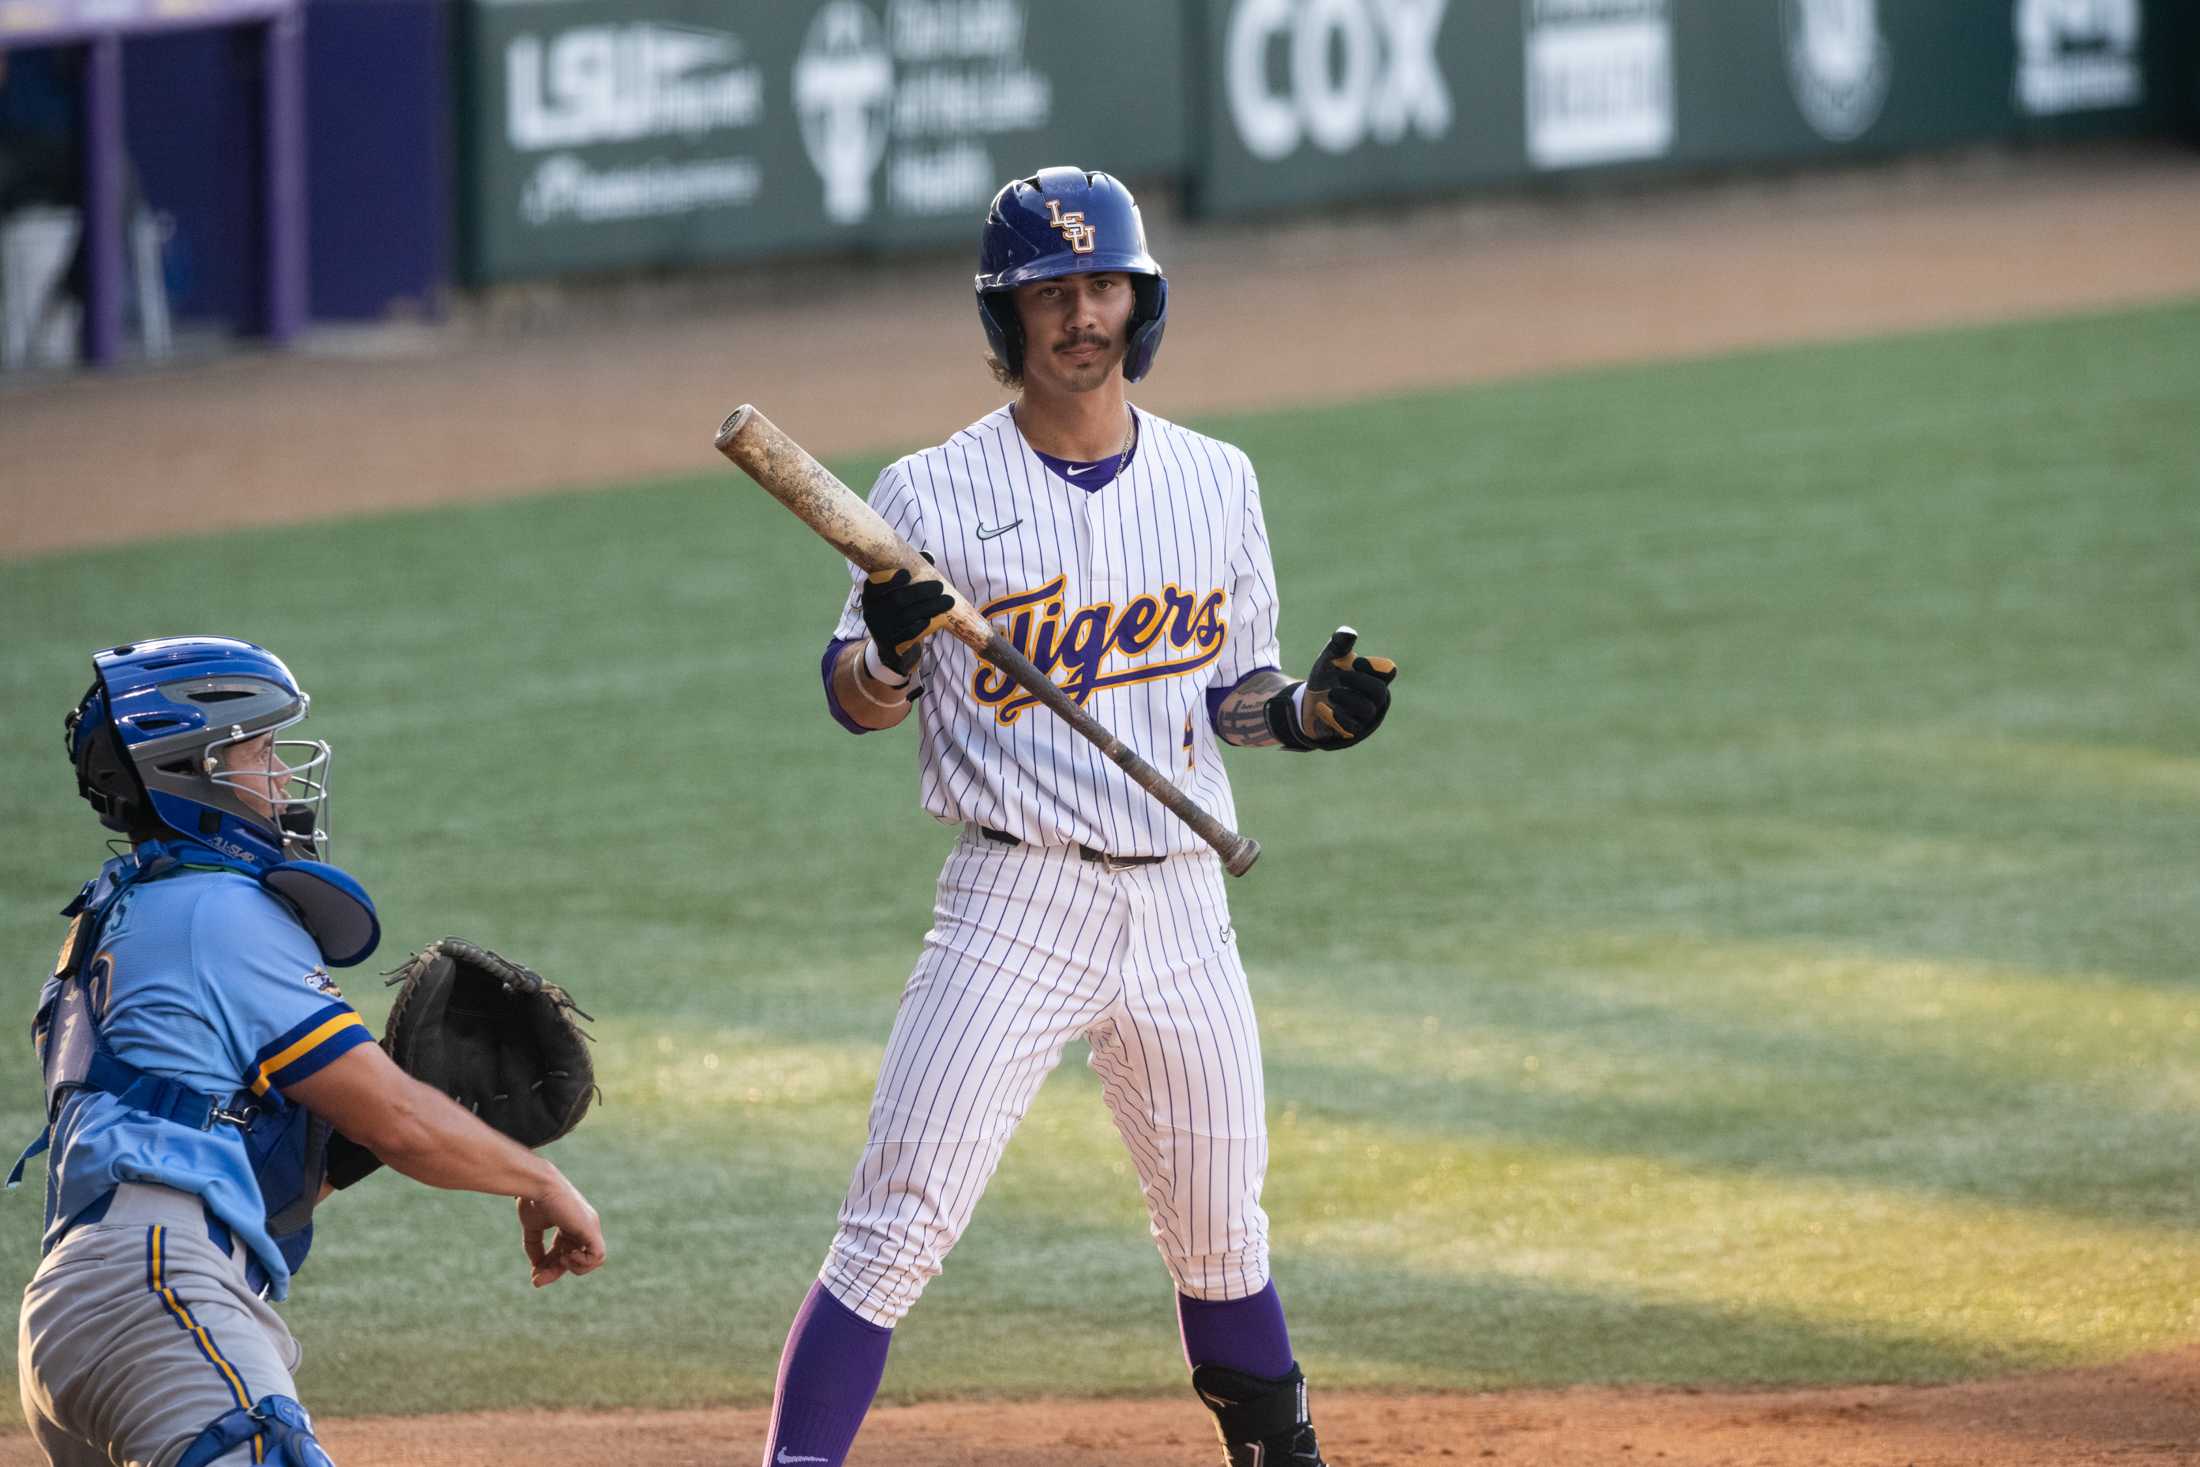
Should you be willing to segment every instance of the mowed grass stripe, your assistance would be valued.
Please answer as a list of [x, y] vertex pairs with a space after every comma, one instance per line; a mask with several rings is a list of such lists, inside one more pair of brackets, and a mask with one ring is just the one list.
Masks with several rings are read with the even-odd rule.
[[[1466, 1387], [1583, 1381], [1927, 1380], [2110, 1358], [2191, 1338], [2200, 1282], [2188, 1144], [2200, 1099], [2200, 843], [2199, 306], [1631, 370], [1211, 423], [1260, 466], [1294, 666], [1342, 621], [1403, 664], [1397, 711], [1374, 748], [1347, 758], [1237, 757], [1242, 822], [1268, 851], [1232, 899], [1266, 1028], [1275, 1156], [1268, 1197], [1299, 1352], [1318, 1382]], [[948, 837], [915, 812], [909, 739], [849, 740], [821, 714], [814, 662], [845, 585], [837, 560], [768, 502], [717, 474], [622, 490], [132, 547], [0, 566], [0, 750], [19, 772], [0, 786], [0, 932], [24, 973], [45, 962], [97, 842], [59, 758], [58, 724], [95, 645], [169, 629], [228, 631], [275, 645], [305, 676], [336, 754], [338, 852], [381, 903], [391, 952], [455, 931], [504, 948], [571, 982], [598, 1015], [607, 1105], [556, 1153], [603, 1207], [617, 1256], [601, 1277], [529, 1291], [507, 1205], [376, 1178], [332, 1203], [288, 1317], [307, 1345], [306, 1396], [319, 1411], [760, 1401], [860, 1144], [868, 1089]], [[1126, 1159], [1074, 1048], [1012, 1146], [972, 1231], [896, 1342], [887, 1395], [1180, 1390], [1170, 1299]], [[6, 1048], [0, 1102], [27, 1140], [38, 1108], [26, 1047]], [[25, 1189], [0, 1250], [17, 1281], [35, 1264], [36, 1198]], [[377, 1024], [385, 1001], [370, 972], [346, 987]], [[559, 1339], [559, 1350], [514, 1358], [513, 1338]]]

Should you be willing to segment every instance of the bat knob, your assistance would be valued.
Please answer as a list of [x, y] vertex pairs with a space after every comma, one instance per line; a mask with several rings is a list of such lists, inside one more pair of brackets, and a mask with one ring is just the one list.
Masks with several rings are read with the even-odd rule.
[[1247, 836], [1240, 836], [1232, 850], [1225, 857], [1225, 869], [1232, 877], [1243, 876], [1259, 858], [1261, 848], [1257, 840]]
[[726, 417], [714, 438], [714, 446], [723, 453], [755, 411], [752, 404], [743, 404]]

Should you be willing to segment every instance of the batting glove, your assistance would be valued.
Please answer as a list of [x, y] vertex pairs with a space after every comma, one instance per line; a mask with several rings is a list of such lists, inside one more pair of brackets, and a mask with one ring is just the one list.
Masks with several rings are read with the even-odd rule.
[[940, 580], [914, 581], [909, 571], [899, 568], [890, 574], [870, 573], [862, 590], [862, 611], [877, 660], [898, 679], [906, 680], [915, 663], [920, 643], [940, 626], [953, 603]]
[[1324, 648], [1307, 680], [1276, 695], [1264, 706], [1270, 730], [1285, 747], [1299, 751], [1342, 749], [1365, 741], [1380, 726], [1389, 709], [1391, 684], [1398, 668], [1390, 658], [1354, 656], [1357, 633], [1351, 627], [1339, 627]]

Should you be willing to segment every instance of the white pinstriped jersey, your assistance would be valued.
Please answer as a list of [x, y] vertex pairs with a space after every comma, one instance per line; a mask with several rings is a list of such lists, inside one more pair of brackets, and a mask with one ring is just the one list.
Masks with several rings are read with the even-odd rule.
[[[871, 504], [910, 544], [927, 553], [996, 626], [1121, 739], [1226, 825], [1236, 825], [1234, 804], [1212, 723], [1212, 707], [1247, 674], [1278, 665], [1274, 575], [1255, 474], [1240, 449], [1139, 411], [1132, 460], [1105, 488], [1089, 492], [1050, 469], [1026, 443], [1006, 405], [943, 443], [890, 464], [872, 487]], [[1083, 844], [1116, 855], [1160, 855], [1204, 849], [1201, 840], [1083, 738], [952, 637], [937, 634], [925, 642], [917, 673], [926, 691], [917, 701], [923, 807], [942, 822], [989, 826], [1035, 845]], [[860, 569], [834, 635], [840, 641], [864, 637]]]

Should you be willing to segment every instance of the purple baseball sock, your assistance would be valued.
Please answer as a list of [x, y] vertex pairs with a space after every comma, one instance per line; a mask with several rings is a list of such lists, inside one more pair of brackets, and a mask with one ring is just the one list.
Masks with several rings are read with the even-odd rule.
[[1178, 1295], [1178, 1313], [1188, 1366], [1215, 1365], [1266, 1378], [1282, 1377], [1291, 1371], [1295, 1362], [1280, 1300], [1272, 1280], [1260, 1292], [1240, 1300], [1211, 1302]]
[[868, 1322], [843, 1305], [819, 1283], [812, 1286], [790, 1329], [777, 1376], [772, 1421], [763, 1459], [764, 1467], [841, 1467], [881, 1381], [893, 1331]]

